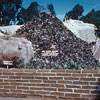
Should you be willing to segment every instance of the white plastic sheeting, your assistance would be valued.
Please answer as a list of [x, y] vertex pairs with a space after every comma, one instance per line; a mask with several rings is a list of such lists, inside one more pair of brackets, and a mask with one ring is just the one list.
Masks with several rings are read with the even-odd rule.
[[96, 26], [92, 24], [86, 23], [83, 22], [78, 20], [74, 20], [70, 19], [71, 20], [65, 20], [67, 21], [63, 22], [66, 27], [75, 35], [79, 38], [89, 43], [94, 42], [96, 41], [95, 30], [97, 30]]

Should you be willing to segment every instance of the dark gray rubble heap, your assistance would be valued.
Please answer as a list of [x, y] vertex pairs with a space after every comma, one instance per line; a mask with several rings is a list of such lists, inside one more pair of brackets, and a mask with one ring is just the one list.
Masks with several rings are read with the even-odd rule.
[[[34, 67], [38, 67], [41, 68], [45, 67], [50, 68], [58, 68], [59, 65], [64, 65], [64, 63], [69, 62], [73, 62], [81, 66], [81, 68], [84, 68], [86, 66], [90, 69], [95, 67], [97, 62], [93, 57], [93, 55], [91, 49], [92, 46], [86, 42], [81, 40], [82, 39], [77, 38], [72, 32], [67, 29], [59, 19], [52, 15], [47, 13], [40, 13], [36, 18], [29, 22], [27, 24], [17, 31], [17, 35], [25, 34], [29, 34], [29, 36], [27, 37], [32, 43], [35, 51], [35, 55], [32, 61], [32, 62], [34, 65]], [[45, 57], [41, 55], [41, 52], [44, 50], [53, 50], [51, 49], [60, 51], [58, 56], [45, 56]]]

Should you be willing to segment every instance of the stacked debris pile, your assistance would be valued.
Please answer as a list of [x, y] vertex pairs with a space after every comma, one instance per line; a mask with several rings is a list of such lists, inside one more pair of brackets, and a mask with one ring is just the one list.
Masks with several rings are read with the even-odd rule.
[[71, 31], [69, 31], [59, 19], [52, 15], [44, 12], [45, 13], [40, 13], [36, 18], [29, 22], [24, 26], [17, 31], [17, 35], [28, 34], [30, 35], [27, 37], [32, 43], [35, 50], [34, 58], [33, 58], [32, 62], [34, 65], [34, 67], [45, 68], [58, 68], [59, 65], [64, 65], [64, 63], [69, 62], [75, 62], [73, 63], [80, 65], [82, 69], [83, 68], [86, 66], [90, 69], [96, 66], [96, 61], [93, 57], [93, 55], [91, 49], [92, 46], [86, 42], [81, 40], [82, 39], [77, 38]]

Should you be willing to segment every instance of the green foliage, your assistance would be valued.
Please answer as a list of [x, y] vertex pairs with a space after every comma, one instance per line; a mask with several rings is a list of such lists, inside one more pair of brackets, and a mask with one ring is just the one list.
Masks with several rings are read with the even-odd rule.
[[0, 20], [1, 22], [0, 23], [3, 25], [9, 25], [11, 21], [15, 22], [16, 20], [16, 15], [18, 11], [19, 8], [21, 8], [22, 0], [0, 0], [0, 12], [3, 12], [1, 13], [0, 13], [1, 15], [0, 16], [3, 18], [0, 18], [1, 19], [3, 20]]
[[25, 65], [25, 69], [33, 69], [33, 67], [34, 65], [30, 63], [28, 63]]
[[51, 13], [55, 16], [56, 16], [56, 15], [53, 4], [51, 3], [52, 4], [48, 4], [47, 7]]
[[17, 18], [19, 22], [18, 24], [24, 24], [31, 20], [32, 19], [39, 14], [38, 7], [38, 3], [36, 2], [32, 2], [28, 8], [27, 9], [23, 8], [21, 8], [20, 12], [18, 14]]
[[65, 14], [66, 17], [67, 15], [69, 19], [79, 19], [80, 16], [82, 16], [82, 14], [84, 11], [83, 7], [81, 5], [77, 4], [72, 10]]
[[96, 68], [96, 69], [100, 70], [100, 62], [98, 62]]
[[13, 64], [15, 68], [25, 68], [24, 59], [23, 58], [15, 57], [14, 57], [12, 61], [13, 61]]
[[75, 63], [70, 61], [71, 62], [67, 62], [62, 64], [58, 66], [58, 69], [70, 69], [74, 70], [87, 69], [87, 66], [78, 64]]
[[100, 11], [95, 11], [93, 8], [87, 15], [82, 17], [82, 18], [79, 19], [83, 21], [84, 21], [84, 22], [93, 24], [98, 28], [97, 35], [100, 36]]

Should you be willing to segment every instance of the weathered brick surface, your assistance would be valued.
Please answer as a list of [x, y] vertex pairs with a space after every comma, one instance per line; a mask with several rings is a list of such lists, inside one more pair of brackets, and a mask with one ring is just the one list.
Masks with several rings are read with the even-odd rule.
[[96, 70], [55, 70], [48, 70], [50, 69], [44, 70], [24, 69], [0, 69], [0, 96], [7, 97], [32, 97], [36, 96], [39, 97], [44, 100], [99, 100], [100, 98], [100, 71]]

